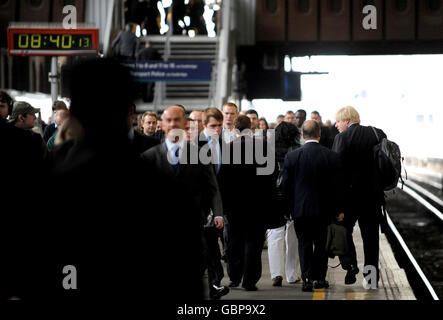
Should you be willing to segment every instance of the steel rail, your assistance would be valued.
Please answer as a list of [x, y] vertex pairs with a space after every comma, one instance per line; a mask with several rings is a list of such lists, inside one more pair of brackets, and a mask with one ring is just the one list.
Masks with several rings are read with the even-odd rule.
[[[415, 191], [409, 187], [405, 185], [404, 187], [403, 185], [403, 191], [412, 197], [417, 201], [424, 206], [429, 210], [438, 218], [442, 221], [443, 221], [443, 213], [441, 212], [422, 197]], [[399, 183], [397, 187], [401, 189], [401, 184]]]
[[415, 259], [412, 254], [408, 247], [392, 221], [389, 216], [387, 212], [386, 211], [386, 216], [388, 224], [392, 232], [397, 239], [399, 243], [414, 267], [416, 271], [422, 280], [434, 300], [440, 300], [435, 292], [435, 291], [432, 286]]

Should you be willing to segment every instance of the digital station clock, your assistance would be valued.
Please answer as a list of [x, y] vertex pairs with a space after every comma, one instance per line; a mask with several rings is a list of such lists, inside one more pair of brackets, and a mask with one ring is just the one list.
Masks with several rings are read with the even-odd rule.
[[98, 29], [55, 29], [25, 28], [10, 28], [8, 30], [8, 51], [9, 55], [29, 56], [61, 56], [76, 55], [96, 53], [98, 50]]

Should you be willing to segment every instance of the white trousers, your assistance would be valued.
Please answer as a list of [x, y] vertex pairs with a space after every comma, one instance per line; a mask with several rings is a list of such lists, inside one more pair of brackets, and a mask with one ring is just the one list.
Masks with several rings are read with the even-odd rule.
[[[285, 272], [287, 282], [294, 282], [301, 275], [298, 251], [298, 241], [295, 233], [294, 222], [292, 221], [288, 221], [285, 226], [273, 229], [267, 229], [268, 254], [271, 277], [271, 280], [278, 276], [283, 276], [284, 270]], [[286, 253], [284, 250], [284, 244], [286, 244]], [[285, 271], [283, 268], [285, 265]]]

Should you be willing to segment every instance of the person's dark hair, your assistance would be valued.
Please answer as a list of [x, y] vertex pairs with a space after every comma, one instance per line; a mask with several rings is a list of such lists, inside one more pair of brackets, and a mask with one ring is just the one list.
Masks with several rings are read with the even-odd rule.
[[2, 90], [1, 92], [0, 90], [0, 102], [5, 102], [8, 106], [8, 115], [11, 115], [13, 107], [13, 104], [14, 102], [12, 98], [7, 92]]
[[137, 113], [137, 109], [135, 104], [133, 103], [132, 103], [130, 108], [130, 112], [131, 114], [135, 114]]
[[[95, 58], [83, 60], [68, 67], [65, 81], [69, 82], [67, 87], [71, 98], [71, 114], [76, 117], [84, 128], [85, 137], [111, 136], [127, 135], [127, 118], [133, 105], [133, 99], [135, 95], [133, 80], [128, 69], [120, 64], [115, 60], [106, 58]], [[106, 114], [106, 121], [103, 121], [103, 114]]]
[[290, 149], [294, 149], [299, 146], [299, 133], [298, 128], [293, 124], [288, 122], [282, 121], [275, 129], [275, 135], [276, 157], [276, 161], [283, 161], [286, 154]]
[[291, 114], [296, 114], [292, 111], [290, 110], [286, 112], [286, 115]]
[[315, 121], [306, 121], [303, 126], [302, 128], [304, 137], [307, 138], [319, 138], [321, 133], [321, 128], [319, 123]]
[[254, 114], [257, 115], [257, 119], [258, 118], [258, 114], [257, 111], [253, 110], [254, 109], [250, 109], [246, 111], [246, 115], [250, 114]]
[[129, 28], [129, 31], [132, 32], [134, 25], [133, 23], [127, 23], [125, 27]]
[[298, 113], [298, 112], [303, 114], [306, 119], [306, 116], [307, 114], [305, 110], [301, 109], [300, 109], [295, 112]]
[[311, 114], [315, 114], [320, 117], [320, 115], [318, 111], [312, 111]]
[[55, 100], [52, 106], [52, 111], [58, 110], [59, 109], [63, 109], [67, 110], [67, 106], [66, 105], [63, 101], [60, 100], [56, 100], [56, 102]]
[[214, 107], [212, 107], [204, 110], [204, 111], [202, 114], [202, 122], [206, 125], [207, 125], [211, 117], [218, 121], [223, 121], [223, 113], [218, 109]]
[[248, 116], [241, 115], [239, 116], [238, 116], [234, 122], [234, 127], [241, 132], [246, 129], [250, 129], [251, 127], [251, 121]]
[[259, 123], [260, 121], [264, 121], [265, 122], [266, 130], [270, 129], [269, 128], [269, 127], [268, 123], [264, 117], [263, 117], [259, 119]]

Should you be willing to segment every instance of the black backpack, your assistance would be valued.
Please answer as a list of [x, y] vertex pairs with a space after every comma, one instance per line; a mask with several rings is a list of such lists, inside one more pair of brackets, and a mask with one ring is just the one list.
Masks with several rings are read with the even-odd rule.
[[377, 171], [378, 170], [380, 181], [381, 186], [385, 192], [386, 191], [396, 188], [396, 187], [400, 178], [403, 187], [404, 182], [401, 174], [402, 162], [404, 159], [401, 155], [400, 148], [396, 143], [384, 138], [380, 141], [379, 137], [375, 128], [371, 127], [377, 139], [378, 143], [373, 148], [376, 166]]

